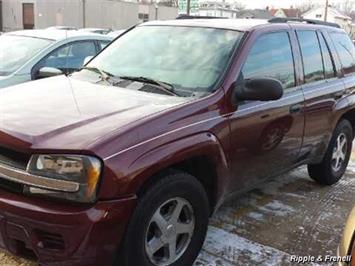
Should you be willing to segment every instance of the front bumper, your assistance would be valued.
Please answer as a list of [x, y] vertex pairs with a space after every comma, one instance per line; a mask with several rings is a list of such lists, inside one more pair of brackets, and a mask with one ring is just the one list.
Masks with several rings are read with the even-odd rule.
[[26, 197], [0, 190], [0, 247], [6, 249], [17, 256], [28, 257], [38, 260], [39, 264], [46, 265], [111, 265], [123, 236], [126, 226], [137, 200], [134, 196], [118, 200], [100, 201], [93, 206], [74, 205], [70, 203], [57, 202], [44, 199]]

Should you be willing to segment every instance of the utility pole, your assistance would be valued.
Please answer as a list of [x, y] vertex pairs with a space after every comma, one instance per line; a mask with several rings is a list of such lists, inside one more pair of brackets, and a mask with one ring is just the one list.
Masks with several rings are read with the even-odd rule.
[[325, 8], [324, 21], [326, 22], [327, 21], [328, 9], [328, 1], [330, 0], [326, 0]]
[[188, 15], [190, 15], [190, 8], [191, 0], [185, 0], [187, 1], [186, 4], [186, 10], [187, 8], [186, 13]]
[[82, 6], [83, 20], [83, 28], [86, 28], [86, 0], [83, 0], [82, 2]]

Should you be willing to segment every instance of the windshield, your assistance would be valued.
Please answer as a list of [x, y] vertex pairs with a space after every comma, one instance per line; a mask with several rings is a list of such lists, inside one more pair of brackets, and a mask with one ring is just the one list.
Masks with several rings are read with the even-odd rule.
[[23, 65], [32, 57], [38, 53], [41, 50], [54, 41], [44, 39], [21, 36], [7, 35], [2, 35], [0, 38], [0, 76], [4, 76], [9, 75], [16, 71]]
[[88, 67], [95, 67], [119, 77], [127, 76], [132, 77], [144, 77], [167, 83], [173, 85], [176, 90], [180, 89], [185, 90], [206, 92], [211, 90], [222, 74], [227, 66], [234, 48], [238, 43], [243, 33], [236, 31], [211, 28], [206, 28], [171, 26], [142, 26], [134, 29], [124, 35], [118, 39], [105, 50], [101, 54], [88, 64]]

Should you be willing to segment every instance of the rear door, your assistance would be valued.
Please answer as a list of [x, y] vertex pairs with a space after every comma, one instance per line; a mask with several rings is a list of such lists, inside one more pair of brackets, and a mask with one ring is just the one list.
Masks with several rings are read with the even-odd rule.
[[333, 110], [337, 95], [342, 93], [344, 89], [340, 74], [338, 75], [334, 58], [331, 52], [329, 44], [326, 37], [325, 32], [305, 29], [296, 30], [300, 51], [302, 58], [302, 68], [303, 68], [301, 80], [303, 84], [302, 86], [305, 97], [305, 107], [304, 111], [305, 117], [305, 130], [304, 143], [302, 149], [301, 156], [305, 159], [310, 159], [317, 161], [322, 158], [327, 146], [332, 133], [332, 126]]
[[[345, 32], [334, 31], [329, 33], [330, 37], [334, 44], [336, 52], [340, 60], [343, 75], [342, 79], [344, 83], [345, 89], [342, 96], [344, 97], [355, 94], [355, 48], [352, 42], [349, 37]], [[354, 98], [349, 98], [348, 96], [349, 101], [349, 105], [355, 106]]]
[[257, 101], [239, 101], [237, 109], [230, 117], [231, 135], [230, 160], [233, 178], [233, 190], [239, 190], [250, 187], [264, 179], [287, 170], [296, 164], [302, 143], [304, 124], [304, 118], [302, 112], [304, 101], [302, 90], [298, 85], [295, 67], [296, 63], [292, 44], [295, 37], [287, 30], [263, 33], [250, 41], [251, 45], [241, 70], [236, 78], [236, 85], [248, 79], [257, 78], [274, 78], [280, 80], [284, 89], [284, 95], [280, 100], [263, 102]]

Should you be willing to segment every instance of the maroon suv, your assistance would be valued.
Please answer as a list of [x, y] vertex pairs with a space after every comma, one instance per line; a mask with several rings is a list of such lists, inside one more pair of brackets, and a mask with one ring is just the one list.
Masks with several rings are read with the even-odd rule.
[[115, 41], [78, 73], [28, 83], [0, 90], [0, 246], [17, 255], [34, 257], [43, 265], [187, 266], [192, 264], [203, 244], [210, 214], [230, 195], [242, 192], [271, 177], [307, 163], [310, 177], [322, 184], [330, 185], [338, 181], [345, 172], [351, 151], [355, 121], [355, 48], [345, 32], [335, 27], [304, 22], [209, 19], [150, 22], [136, 27]]

